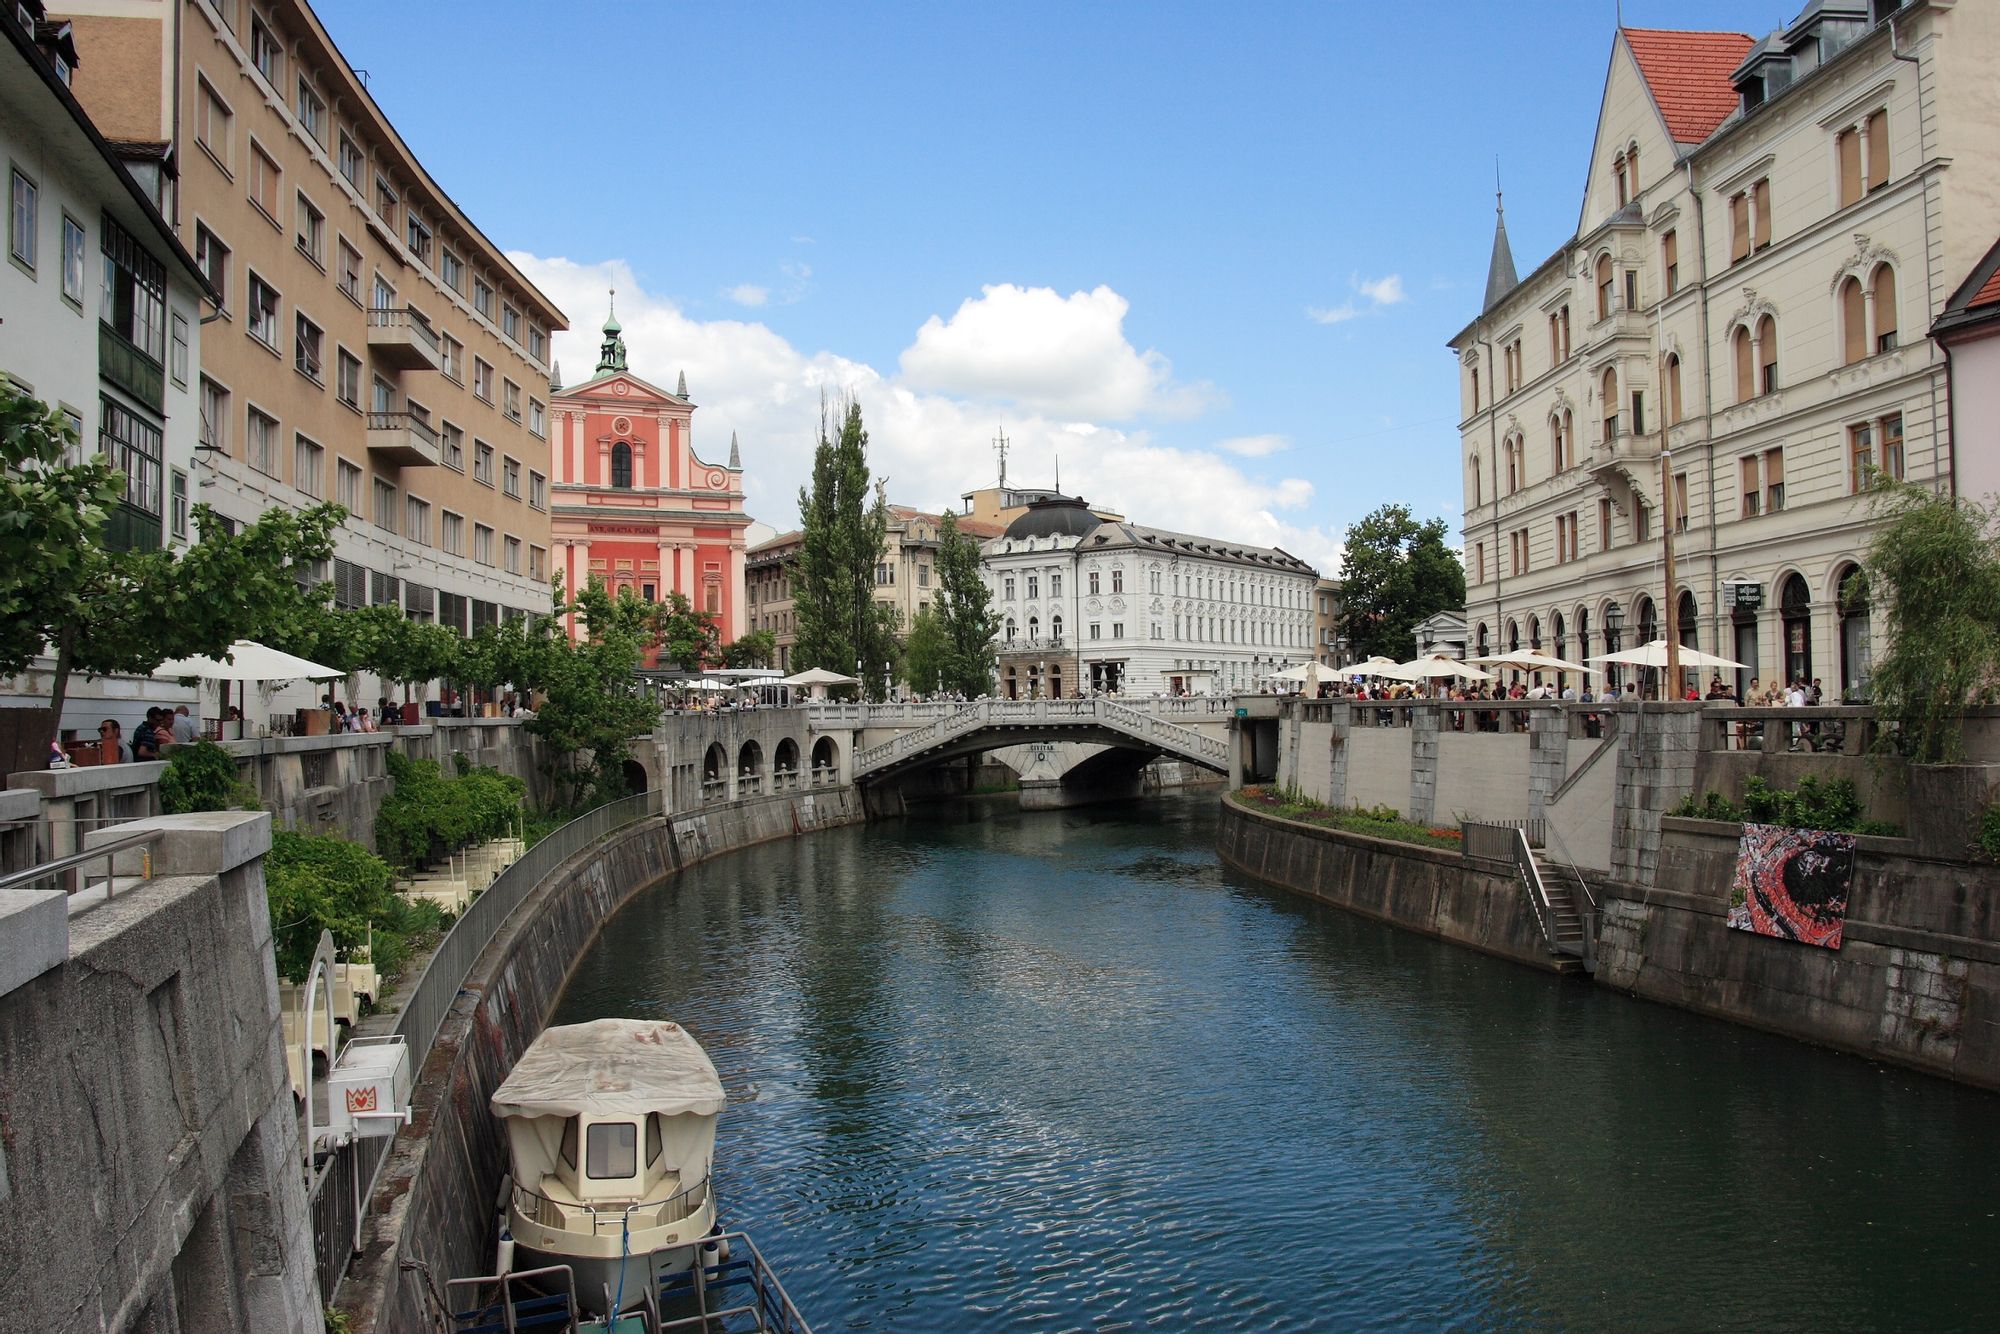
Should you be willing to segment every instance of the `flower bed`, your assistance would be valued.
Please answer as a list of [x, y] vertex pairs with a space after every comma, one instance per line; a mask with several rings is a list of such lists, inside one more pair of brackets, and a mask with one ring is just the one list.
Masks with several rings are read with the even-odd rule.
[[1458, 852], [1462, 846], [1462, 833], [1456, 828], [1433, 827], [1405, 820], [1398, 811], [1385, 807], [1363, 808], [1332, 808], [1299, 792], [1268, 785], [1255, 785], [1243, 787], [1231, 795], [1242, 804], [1293, 821], [1369, 836]]

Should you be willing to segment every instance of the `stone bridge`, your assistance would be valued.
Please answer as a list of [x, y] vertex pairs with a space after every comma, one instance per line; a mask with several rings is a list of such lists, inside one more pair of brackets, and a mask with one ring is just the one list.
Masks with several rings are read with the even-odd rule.
[[[854, 783], [877, 788], [955, 759], [1023, 746], [1042, 759], [1022, 772], [1024, 805], [1035, 788], [1093, 789], [1101, 797], [1137, 790], [1143, 768], [1156, 759], [1175, 760], [1217, 773], [1228, 772], [1230, 700], [1218, 696], [1183, 699], [982, 700], [968, 703], [828, 704], [808, 706], [812, 730], [848, 732], [852, 749], [848, 777]], [[1060, 757], [1046, 774], [1035, 773], [1052, 755]]]

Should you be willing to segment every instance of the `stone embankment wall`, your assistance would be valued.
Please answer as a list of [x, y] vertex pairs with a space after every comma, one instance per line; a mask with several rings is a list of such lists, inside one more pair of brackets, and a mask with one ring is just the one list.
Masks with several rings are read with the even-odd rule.
[[[270, 842], [268, 814], [235, 812], [162, 818], [119, 829], [120, 836], [154, 827], [169, 831], [153, 850], [153, 878], [67, 919], [60, 891], [8, 891], [0, 951], [8, 975], [0, 1016], [0, 1327], [36, 1331], [187, 1330], [318, 1331], [322, 1326], [296, 1115], [280, 1042], [276, 982], [262, 860]], [[39, 949], [32, 967], [17, 967], [30, 942]], [[17, 909], [52, 915], [30, 926]]]
[[474, 966], [418, 1077], [414, 1122], [399, 1134], [375, 1186], [375, 1208], [340, 1301], [356, 1334], [428, 1329], [445, 1279], [492, 1272], [496, 1191], [506, 1168], [504, 1141], [487, 1101], [526, 1047], [542, 1031], [573, 970], [604, 923], [633, 895], [708, 857], [756, 843], [858, 821], [861, 803], [850, 788], [760, 798], [628, 826], [567, 862], [524, 902]]
[[1837, 952], [1730, 929], [1724, 922], [1740, 836], [1739, 825], [1667, 817], [1662, 820], [1656, 873], [1648, 885], [1613, 882], [1603, 887], [1596, 981], [1631, 994], [2000, 1089], [2000, 904], [1991, 867], [1917, 857], [1911, 840], [1861, 838], [1842, 946]]
[[1545, 970], [1560, 971], [1566, 962], [1552, 957], [1539, 934], [1512, 874], [1468, 866], [1458, 853], [1316, 827], [1247, 808], [1225, 796], [1217, 850], [1226, 865], [1274, 885], [1405, 928]]

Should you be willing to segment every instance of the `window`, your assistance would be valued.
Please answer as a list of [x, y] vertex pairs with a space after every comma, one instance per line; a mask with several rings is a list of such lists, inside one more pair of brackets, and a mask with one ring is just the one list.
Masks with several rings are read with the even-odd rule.
[[393, 237], [396, 230], [396, 217], [399, 200], [397, 195], [384, 176], [379, 174], [375, 177], [374, 188], [375, 211]]
[[170, 532], [175, 539], [185, 540], [189, 534], [190, 507], [188, 473], [175, 468], [170, 475]]
[[511, 420], [517, 423], [522, 422], [521, 395], [520, 386], [510, 380], [503, 380], [503, 394], [502, 401], [504, 414]]
[[1475, 572], [1474, 584], [1482, 584], [1486, 582], [1486, 556], [1484, 542], [1477, 542], [1475, 546]]
[[1480, 381], [1479, 371], [1476, 366], [1470, 369], [1470, 409], [1472, 413], [1477, 413], [1481, 406]]
[[304, 193], [300, 192], [296, 197], [295, 209], [296, 219], [296, 243], [298, 250], [319, 267], [324, 268], [325, 262], [324, 246], [325, 216]]
[[1784, 509], [1785, 492], [1783, 450], [1780, 446], [1764, 452], [1764, 480], [1767, 512], [1774, 513]]
[[1115, 622], [1111, 626], [1111, 637], [1115, 639], [1119, 639], [1124, 637], [1124, 624]]
[[1031, 600], [1039, 599], [1040, 594], [1039, 576], [1035, 574], [1028, 574], [1027, 579], [1027, 597]]
[[1609, 498], [1599, 499], [1598, 515], [1599, 551], [1610, 551], [1612, 544], [1613, 518], [1613, 503]]
[[273, 88], [277, 87], [282, 70], [282, 50], [279, 43], [262, 20], [253, 13], [251, 21], [250, 52], [253, 64]]
[[463, 385], [463, 344], [448, 334], [440, 333], [441, 369], [444, 375], [456, 383]]
[[1770, 246], [1772, 238], [1771, 196], [1769, 179], [1759, 179], [1750, 190], [1750, 200], [1752, 219], [1752, 239], [1754, 248], [1760, 250]]
[[325, 103], [312, 88], [302, 74], [298, 79], [295, 108], [298, 121], [314, 141], [324, 146], [326, 139], [327, 115]]
[[1564, 359], [1564, 354], [1562, 349], [1560, 319], [1559, 314], [1553, 312], [1548, 316], [1551, 362], [1558, 364]]
[[493, 367], [482, 359], [475, 357], [473, 383], [473, 392], [481, 399], [490, 404], [493, 399]]
[[1556, 534], [1557, 542], [1556, 559], [1558, 563], [1566, 563], [1577, 559], [1577, 542], [1578, 516], [1576, 512], [1565, 514], [1559, 514], [1556, 519]]
[[444, 465], [460, 472], [464, 471], [463, 450], [463, 435], [461, 429], [446, 421], [440, 428], [441, 460]]
[[427, 502], [414, 496], [407, 496], [406, 501], [406, 512], [405, 535], [414, 543], [427, 546], [430, 542], [430, 507]]
[[547, 481], [542, 473], [531, 471], [529, 475], [529, 504], [536, 509], [547, 509]]
[[324, 488], [324, 452], [321, 446], [302, 435], [296, 435], [295, 440], [293, 485], [306, 496], [316, 499], [322, 498]]
[[417, 218], [413, 212], [407, 217], [406, 236], [409, 250], [418, 261], [428, 265], [431, 261], [433, 236], [430, 229]]
[[1878, 109], [1867, 118], [1865, 126], [1866, 187], [1871, 192], [1879, 189], [1887, 183], [1890, 174], [1891, 154], [1888, 133], [1886, 109]]
[[200, 433], [200, 445], [211, 452], [227, 453], [227, 425], [229, 421], [229, 392], [204, 375], [200, 383], [201, 418]]
[[246, 457], [252, 468], [269, 476], [278, 477], [277, 443], [278, 435], [278, 421], [254, 407], [248, 410], [246, 432]]
[[441, 248], [440, 252], [439, 277], [448, 288], [457, 293], [463, 294], [464, 269], [462, 259], [449, 248]]
[[1877, 423], [1880, 448], [1880, 470], [1889, 477], [1899, 480], [1905, 477], [1903, 418], [1899, 412], [1884, 417]]
[[337, 354], [336, 397], [342, 403], [351, 408], [359, 409], [359, 386], [361, 366], [360, 360], [342, 347]]
[[1766, 315], [1758, 322], [1757, 341], [1759, 360], [1759, 384], [1761, 393], [1767, 394], [1775, 391], [1778, 386], [1778, 342], [1775, 321], [1771, 316]]
[[61, 282], [62, 296], [80, 309], [84, 298], [86, 236], [83, 226], [66, 213], [62, 217], [62, 261]]
[[[893, 566], [886, 562], [878, 562], [875, 573], [875, 583], [879, 586], [886, 586], [893, 583]], [[1031, 632], [1033, 624], [1031, 617]]]
[[1754, 351], [1750, 329], [1738, 325], [1732, 337], [1732, 349], [1736, 387], [1736, 398], [1739, 403], [1747, 402], [1756, 396], [1754, 364]]
[[1050, 597], [1061, 597], [1063, 575], [1058, 572], [1051, 572], [1050, 577]]
[[1100, 591], [1100, 576], [1098, 572], [1092, 570], [1087, 577], [1087, 583], [1088, 593], [1093, 596], [1098, 595]]
[[1644, 408], [1644, 391], [1634, 390], [1631, 395], [1630, 409], [1631, 413], [1630, 425], [1632, 434], [1643, 435], [1646, 431], [1646, 422]]
[[520, 499], [520, 488], [521, 466], [518, 460], [508, 457], [503, 460], [502, 474], [503, 478], [503, 494], [514, 499]]
[[296, 331], [295, 368], [318, 384], [322, 380], [322, 330], [301, 311], [296, 316]]
[[191, 359], [190, 344], [190, 327], [185, 317], [175, 312], [170, 319], [170, 370], [176, 386], [185, 387], [188, 383]]
[[364, 166], [364, 157], [356, 142], [343, 132], [339, 137], [338, 156], [338, 168], [342, 176], [358, 191], [361, 187], [361, 178]]
[[453, 555], [463, 555], [463, 517], [447, 510], [441, 513], [440, 532], [440, 544], [447, 553]]
[[[543, 581], [547, 579], [546, 549], [539, 546], [529, 546], [529, 576], [536, 581]], [[648, 601], [654, 600], [650, 595]]]
[[361, 281], [362, 259], [358, 250], [342, 239], [339, 244], [339, 268], [337, 276], [337, 286], [342, 293], [358, 305], [361, 301]]
[[1849, 478], [1850, 492], [1857, 494], [1867, 489], [1872, 483], [1872, 474], [1874, 470], [1874, 435], [1872, 423], [1863, 422], [1849, 427]]
[[16, 169], [11, 174], [10, 255], [18, 263], [32, 272], [36, 268], [38, 256], [39, 189], [37, 183]]
[[507, 573], [518, 575], [521, 571], [521, 556], [522, 544], [519, 538], [509, 535], [503, 539], [503, 568]]
[[398, 306], [396, 289], [384, 276], [381, 272], [377, 271], [374, 276], [370, 292], [369, 305], [372, 310], [395, 310]]
[[1100, 623], [1091, 623], [1089, 627], [1089, 638], [1094, 641], [1102, 638], [1102, 628]]
[[931, 567], [927, 564], [919, 563], [917, 567], [917, 587], [922, 588], [930, 588], [930, 581]]
[[100, 305], [100, 320], [156, 365], [164, 365], [166, 354], [166, 289], [164, 267], [121, 226], [107, 216], [101, 220], [101, 248], [103, 260], [103, 288]]
[[228, 106], [205, 79], [198, 79], [195, 132], [197, 141], [225, 172], [230, 175], [230, 156], [229, 145], [232, 115]]
[[505, 336], [518, 344], [521, 319], [519, 311], [510, 304], [503, 304], [502, 331]]
[[1571, 354], [1571, 327], [1570, 308], [1566, 303], [1560, 310], [1561, 353], [1563, 358], [1567, 359]]
[[1835, 138], [1838, 173], [1837, 207], [1846, 207], [1859, 201], [1863, 193], [1863, 180], [1861, 134], [1858, 128], [1851, 127], [1838, 133]]
[[1503, 350], [1506, 391], [1511, 393], [1519, 389], [1522, 380], [1520, 340], [1517, 338], [1506, 344]]
[[1605, 415], [1603, 423], [1603, 440], [1608, 443], [1616, 440], [1619, 434], [1619, 400], [1616, 367], [1607, 367], [1603, 373], [1600, 386], [1600, 399]]
[[1662, 258], [1664, 282], [1664, 295], [1670, 297], [1679, 290], [1678, 275], [1678, 255], [1677, 232], [1669, 229], [1662, 237]]
[[399, 500], [397, 488], [383, 479], [377, 478], [372, 482], [373, 522], [377, 528], [393, 534], [397, 531]]
[[529, 329], [529, 354], [536, 362], [547, 362], [548, 336], [544, 329], [536, 325], [531, 325]]
[[1898, 345], [1898, 320], [1896, 282], [1894, 271], [1889, 265], [1883, 264], [1876, 269], [1872, 284], [1872, 300], [1875, 335], [1874, 350], [1878, 353], [1894, 350]]
[[142, 539], [134, 545], [156, 548], [159, 544], [157, 520], [163, 512], [163, 439], [159, 430], [119, 403], [103, 397], [100, 401], [100, 448], [118, 472], [124, 474], [126, 483], [123, 499], [126, 505], [155, 520], [150, 540]]
[[1689, 489], [1689, 475], [1685, 472], [1675, 473], [1673, 487], [1674, 523], [1676, 532], [1686, 533], [1690, 526]]
[[1113, 594], [1123, 593], [1123, 570], [1115, 567], [1111, 572], [1111, 590]]
[[273, 350], [277, 350], [279, 307], [279, 293], [252, 271], [248, 279], [248, 333]]
[[196, 223], [194, 256], [196, 264], [226, 307], [228, 296], [227, 278], [230, 250], [204, 224]]
[[1670, 354], [1665, 362], [1667, 407], [1667, 425], [1679, 425], [1683, 419], [1682, 372], [1679, 354]]
[[546, 409], [544, 404], [533, 398], [529, 398], [528, 426], [532, 434], [539, 438], [546, 438]]
[[336, 502], [347, 510], [351, 516], [359, 514], [360, 508], [362, 472], [360, 468], [345, 460], [336, 460]]
[[1528, 573], [1530, 560], [1529, 545], [1529, 529], [1523, 528], [1512, 531], [1510, 535], [1510, 557], [1512, 574], [1517, 577]]
[[494, 529], [485, 525], [474, 523], [473, 557], [476, 562], [489, 566], [493, 564], [493, 545]]
[[627, 442], [619, 441], [612, 446], [610, 462], [611, 466], [610, 485], [615, 489], [630, 489], [633, 485], [632, 450]]
[[474, 480], [492, 487], [494, 480], [493, 473], [494, 447], [483, 441], [475, 440], [474, 465]]
[[1839, 302], [1841, 325], [1843, 364], [1852, 364], [1866, 358], [1868, 354], [1868, 340], [1866, 322], [1866, 299], [1860, 279], [1850, 276], [1841, 285]]
[[1003, 600], [1013, 601], [1016, 597], [1016, 582], [1014, 576], [1008, 575], [1003, 581]]
[[485, 318], [491, 320], [494, 297], [493, 289], [483, 280], [475, 278], [473, 285], [473, 304], [476, 311]]
[[1614, 270], [1609, 254], [1599, 255], [1596, 266], [1597, 314], [1600, 320], [1608, 318], [1613, 309], [1614, 295]]
[[262, 213], [273, 222], [277, 222], [282, 173], [276, 162], [252, 138], [249, 180], [249, 197]]

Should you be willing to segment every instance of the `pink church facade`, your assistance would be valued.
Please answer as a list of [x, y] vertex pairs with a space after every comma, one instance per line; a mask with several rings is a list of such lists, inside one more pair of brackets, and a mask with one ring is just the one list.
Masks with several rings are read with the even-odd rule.
[[595, 576], [611, 589], [656, 602], [675, 591], [714, 616], [721, 639], [726, 643], [744, 634], [743, 605], [746, 515], [738, 451], [732, 438], [727, 464], [708, 463], [694, 451], [692, 436], [693, 407], [683, 378], [672, 394], [628, 372], [620, 325], [611, 317], [595, 375], [585, 383], [551, 392], [551, 561], [568, 589], [578, 589]]

